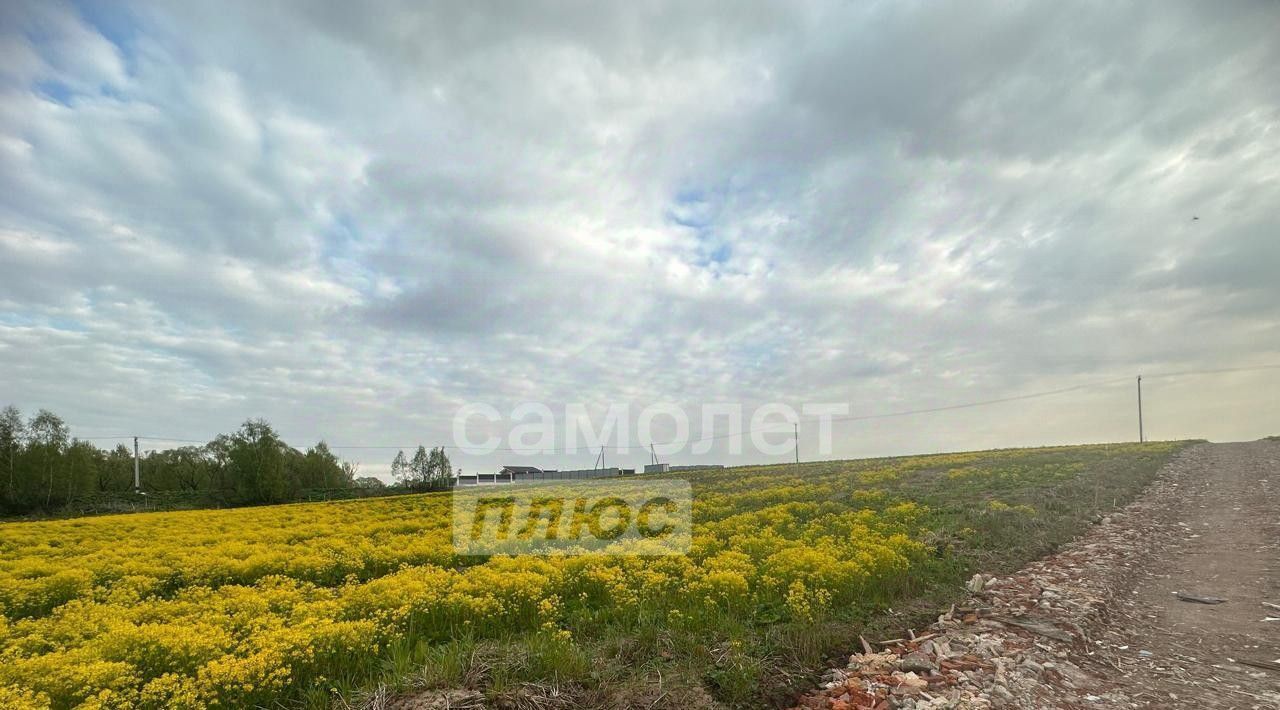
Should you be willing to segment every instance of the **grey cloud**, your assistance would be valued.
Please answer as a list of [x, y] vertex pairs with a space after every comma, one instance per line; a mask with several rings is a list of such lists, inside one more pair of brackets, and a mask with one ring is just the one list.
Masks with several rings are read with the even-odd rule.
[[[879, 410], [993, 397], [1144, 368], [1186, 369], [1266, 362], [1280, 353], [1274, 308], [1280, 131], [1280, 46], [1270, 36], [1279, 14], [1273, 5], [1132, 4], [1103, 8], [1042, 3], [844, 5], [832, 3], [661, 4], [377, 5], [310, 3], [129, 4], [113, 12], [53, 4], [6, 4], [0, 47], [0, 394], [27, 408], [50, 406], [90, 432], [124, 428], [205, 437], [247, 416], [268, 415], [291, 437], [358, 443], [446, 442], [452, 409], [465, 402], [686, 402], [836, 399]], [[968, 413], [851, 430], [843, 454], [1082, 439], [1111, 432], [1114, 392], [1066, 398], [1052, 434], [1034, 426], [1056, 410], [1031, 404], [1002, 429]], [[1207, 421], [1184, 405], [1170, 430], [1198, 436], [1276, 424], [1249, 399], [1237, 421]], [[1088, 407], [1109, 412], [1091, 423]]]

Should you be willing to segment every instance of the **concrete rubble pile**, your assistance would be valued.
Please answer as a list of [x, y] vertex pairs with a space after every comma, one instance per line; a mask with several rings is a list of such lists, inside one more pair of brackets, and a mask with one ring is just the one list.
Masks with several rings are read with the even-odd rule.
[[1068, 659], [1070, 648], [1080, 644], [1085, 635], [1064, 613], [1071, 609], [1059, 603], [1061, 596], [1034, 574], [998, 579], [975, 576], [968, 587], [978, 589], [973, 607], [948, 610], [923, 634], [876, 644], [884, 649], [852, 655], [846, 668], [829, 671], [820, 690], [801, 699], [798, 708], [830, 708], [834, 710], [1041, 707], [1048, 701], [1090, 703], [1103, 700], [1091, 676]]

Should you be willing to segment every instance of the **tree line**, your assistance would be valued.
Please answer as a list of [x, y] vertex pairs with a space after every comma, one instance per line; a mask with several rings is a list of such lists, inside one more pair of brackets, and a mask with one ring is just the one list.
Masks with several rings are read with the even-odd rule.
[[[323, 441], [303, 451], [287, 445], [265, 419], [250, 419], [233, 433], [220, 435], [204, 445], [143, 452], [139, 460], [141, 491], [199, 493], [213, 505], [246, 505], [287, 502], [300, 499], [315, 489], [382, 488], [382, 482], [373, 477], [359, 477], [356, 465], [340, 460]], [[43, 408], [26, 420], [15, 406], [0, 409], [0, 512], [11, 515], [57, 511], [87, 496], [134, 493], [134, 451], [123, 443], [110, 450], [70, 436], [67, 424], [55, 414]], [[405, 461], [403, 452], [396, 458], [406, 465], [397, 477], [398, 487], [416, 489], [436, 487], [449, 472], [449, 463], [441, 448], [427, 452], [421, 446], [411, 462]]]
[[454, 477], [450, 461], [442, 447], [433, 448], [429, 451], [420, 445], [411, 459], [407, 458], [403, 450], [398, 452], [391, 465], [391, 474], [398, 485], [412, 488], [431, 489], [446, 487], [451, 483]]

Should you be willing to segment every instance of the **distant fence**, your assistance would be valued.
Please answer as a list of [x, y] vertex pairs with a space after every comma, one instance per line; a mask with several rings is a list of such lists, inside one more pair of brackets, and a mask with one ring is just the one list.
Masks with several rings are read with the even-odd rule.
[[[259, 503], [246, 501], [232, 491], [147, 491], [143, 493], [126, 492], [102, 492], [78, 495], [53, 515], [85, 515], [153, 511], [229, 508], [251, 506]], [[452, 479], [441, 483], [408, 487], [360, 488], [318, 488], [304, 489], [296, 496], [282, 502], [312, 502], [360, 499], [431, 492], [452, 489]]]
[[298, 500], [305, 501], [319, 501], [361, 499], [449, 490], [454, 487], [454, 479], [450, 478], [444, 481], [407, 487], [394, 486], [379, 488], [364, 488], [360, 487], [344, 488], [322, 488], [306, 489]]
[[[458, 486], [469, 486], [491, 484], [502, 484], [539, 481], [553, 481], [584, 480], [628, 477], [636, 474], [636, 470], [613, 467], [571, 470], [507, 469], [494, 473], [462, 474], [455, 480]], [[665, 464], [645, 465], [644, 473], [649, 474], [655, 473], [684, 472], [715, 469], [723, 469], [724, 465], [692, 465], [672, 466]]]
[[724, 465], [714, 464], [703, 464], [699, 465], [673, 465], [668, 467], [667, 471], [672, 473], [677, 472], [682, 472], [708, 470], [716, 470], [725, 468]]
[[61, 509], [60, 514], [81, 515], [111, 513], [234, 507], [241, 504], [233, 494], [216, 491], [152, 491], [142, 494], [131, 492], [102, 492], [77, 495]]
[[634, 474], [634, 469], [606, 468], [571, 470], [505, 470], [494, 473], [464, 474], [457, 478], [457, 485], [464, 486], [490, 484], [503, 484], [536, 481], [551, 481], [582, 480], [617, 477]]

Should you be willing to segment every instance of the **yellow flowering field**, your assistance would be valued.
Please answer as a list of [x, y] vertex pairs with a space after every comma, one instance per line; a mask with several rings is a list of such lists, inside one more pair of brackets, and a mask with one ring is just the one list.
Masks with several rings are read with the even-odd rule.
[[[784, 664], [819, 667], [825, 646], [848, 642], [850, 624], [863, 622], [893, 603], [954, 587], [971, 569], [1017, 566], [1077, 533], [1090, 516], [1130, 499], [1182, 442], [1015, 450], [686, 472], [695, 493], [692, 549], [688, 555], [657, 557], [619, 555], [464, 557], [454, 554], [450, 537], [450, 493], [235, 509], [123, 515], [0, 524], [0, 707], [130, 707], [163, 708], [323, 706], [377, 683], [403, 684], [416, 667], [419, 681], [444, 685], [476, 681], [441, 671], [441, 651], [463, 642], [520, 643], [547, 663], [526, 663], [523, 680], [587, 686], [669, 669], [726, 702], [751, 704], [760, 698], [739, 697], [743, 684], [765, 687]], [[800, 649], [795, 634], [814, 629], [815, 647]], [[502, 693], [500, 678], [487, 679], [488, 692]], [[621, 646], [633, 649], [633, 660], [618, 661]]]

